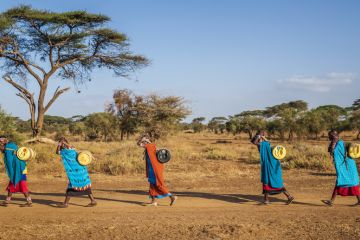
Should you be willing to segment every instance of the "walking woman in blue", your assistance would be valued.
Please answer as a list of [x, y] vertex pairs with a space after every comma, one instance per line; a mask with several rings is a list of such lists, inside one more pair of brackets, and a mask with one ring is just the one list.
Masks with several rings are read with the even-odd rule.
[[356, 164], [354, 160], [347, 156], [346, 148], [344, 142], [339, 137], [338, 133], [334, 130], [329, 132], [330, 146], [329, 144], [328, 152], [332, 155], [336, 173], [336, 182], [335, 187], [332, 194], [331, 200], [323, 200], [324, 203], [330, 206], [332, 206], [334, 202], [337, 195], [346, 196], [354, 196], [358, 199], [356, 205], [360, 206], [359, 176]]
[[285, 188], [283, 183], [282, 174], [282, 170], [281, 165], [279, 160], [275, 159], [272, 153], [270, 142], [266, 139], [264, 131], [258, 131], [255, 137], [250, 141], [257, 146], [260, 154], [261, 174], [261, 180], [263, 189], [264, 199], [264, 204], [269, 204], [269, 195], [279, 194], [280, 193], [284, 193], [288, 200], [286, 203], [287, 205], [291, 204], [294, 199], [290, 194]]
[[12, 194], [15, 193], [23, 193], [26, 199], [26, 203], [19, 206], [24, 207], [32, 207], [32, 202], [29, 191], [27, 183], [27, 163], [18, 159], [16, 152], [18, 148], [17, 144], [13, 142], [8, 140], [7, 136], [0, 136], [0, 149], [4, 154], [4, 163], [7, 174], [9, 178], [9, 183], [7, 188], [8, 194], [5, 201], [2, 202], [1, 205], [6, 207], [11, 202]]
[[77, 158], [78, 153], [76, 151], [69, 143], [65, 138], [61, 138], [57, 148], [56, 153], [60, 155], [64, 165], [68, 179], [68, 186], [66, 192], [66, 197], [64, 203], [58, 205], [58, 207], [63, 208], [69, 207], [68, 206], [71, 196], [75, 196], [88, 195], [91, 201], [86, 207], [93, 207], [97, 205], [97, 204], [91, 190], [91, 183], [87, 168], [86, 166], [83, 166], [78, 163]]

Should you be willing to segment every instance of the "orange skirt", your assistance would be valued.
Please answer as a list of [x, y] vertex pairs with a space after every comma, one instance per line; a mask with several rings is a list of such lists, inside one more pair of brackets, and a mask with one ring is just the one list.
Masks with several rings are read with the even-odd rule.
[[170, 196], [172, 196], [172, 194], [171, 194], [166, 186], [157, 186], [153, 184], [150, 184], [150, 186], [149, 193], [150, 197], [155, 198], [162, 198]]

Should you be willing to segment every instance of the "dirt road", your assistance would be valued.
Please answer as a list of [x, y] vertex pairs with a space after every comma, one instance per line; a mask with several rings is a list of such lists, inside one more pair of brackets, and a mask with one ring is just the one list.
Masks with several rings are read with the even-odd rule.
[[[159, 207], [147, 207], [142, 204], [147, 201], [146, 182], [141, 176], [126, 177], [113, 177], [96, 175], [92, 175], [95, 196], [98, 200], [98, 206], [94, 208], [84, 208], [88, 202], [88, 198], [72, 198], [70, 207], [66, 209], [58, 209], [53, 206], [63, 200], [63, 194], [66, 184], [64, 178], [35, 178], [30, 176], [29, 181], [34, 203], [33, 208], [22, 208], [18, 206], [23, 200], [21, 195], [16, 195], [15, 201], [8, 207], [0, 207], [0, 239], [163, 239], [278, 239], [282, 238], [293, 239], [360, 239], [360, 207], [352, 207], [351, 204], [355, 203], [355, 198], [339, 198], [335, 207], [323, 206], [320, 200], [329, 197], [334, 179], [333, 175], [301, 171], [285, 171], [285, 179], [288, 189], [297, 198], [292, 206], [284, 206], [285, 198], [282, 196], [275, 196], [270, 206], [258, 205], [261, 200], [259, 179], [255, 177], [240, 177], [231, 179], [211, 178], [193, 179], [169, 178], [169, 185], [180, 198], [174, 207], [168, 207], [168, 199], [161, 200]], [[6, 176], [1, 174], [1, 189], [5, 187]]]

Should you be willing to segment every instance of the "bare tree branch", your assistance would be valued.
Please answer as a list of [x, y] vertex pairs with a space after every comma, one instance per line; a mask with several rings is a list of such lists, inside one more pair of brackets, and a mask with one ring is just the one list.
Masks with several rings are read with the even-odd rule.
[[18, 84], [14, 81], [12, 80], [10, 76], [4, 76], [3, 79], [7, 82], [9, 83], [19, 91], [16, 95], [25, 100], [28, 104], [31, 116], [31, 126], [34, 130], [35, 128], [35, 112], [36, 106], [34, 100], [34, 93], [30, 93], [27, 89]]
[[34, 72], [31, 66], [36, 68], [39, 70], [44, 74], [45, 74], [45, 70], [43, 69], [39, 66], [30, 62], [20, 53], [19, 48], [16, 41], [13, 39], [11, 39], [13, 48], [15, 49], [14, 54], [20, 58], [22, 60], [17, 62], [21, 63], [28, 71], [38, 82], [41, 87], [42, 85], [42, 80], [38, 74]]
[[24, 94], [27, 98], [31, 98], [32, 94], [25, 88], [20, 85], [13, 80], [12, 79], [10, 76], [4, 76], [3, 79], [7, 82], [9, 83], [14, 87], [20, 92]]
[[60, 87], [57, 87], [57, 88], [54, 93], [53, 97], [51, 99], [47, 104], [45, 108], [45, 112], [46, 112], [59, 96], [70, 89], [70, 87], [65, 87], [67, 88], [60, 89]]

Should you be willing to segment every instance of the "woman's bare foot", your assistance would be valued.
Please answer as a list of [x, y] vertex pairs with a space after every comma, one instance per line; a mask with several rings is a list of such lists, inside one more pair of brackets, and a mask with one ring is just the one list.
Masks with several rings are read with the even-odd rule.
[[173, 206], [176, 201], [178, 197], [176, 196], [171, 196], [170, 199], [171, 199], [170, 206]]

